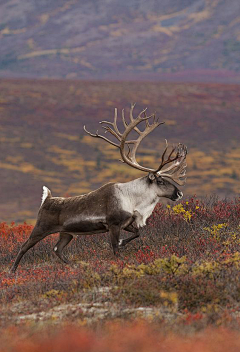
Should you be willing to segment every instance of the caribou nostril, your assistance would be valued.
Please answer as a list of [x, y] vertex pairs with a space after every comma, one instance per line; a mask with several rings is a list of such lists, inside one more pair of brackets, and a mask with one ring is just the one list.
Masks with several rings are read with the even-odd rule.
[[180, 190], [179, 192], [178, 190], [177, 195], [179, 198], [179, 199], [183, 197], [183, 194]]

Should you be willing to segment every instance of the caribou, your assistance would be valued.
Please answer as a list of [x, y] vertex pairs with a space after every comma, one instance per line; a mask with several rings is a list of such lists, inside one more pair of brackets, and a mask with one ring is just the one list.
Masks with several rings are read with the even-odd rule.
[[[70, 263], [62, 251], [76, 235], [88, 235], [109, 232], [114, 255], [119, 254], [119, 248], [123, 247], [131, 241], [139, 236], [139, 229], [146, 225], [146, 221], [150, 216], [162, 196], [176, 202], [181, 199], [183, 194], [174, 184], [184, 185], [186, 181], [186, 164], [187, 148], [183, 144], [179, 144], [168, 151], [168, 144], [166, 139], [166, 146], [162, 154], [160, 165], [154, 169], [139, 164], [136, 159], [136, 153], [141, 142], [148, 134], [164, 123], [159, 121], [154, 114], [148, 116], [145, 108], [135, 119], [133, 115], [134, 103], [130, 109], [130, 117], [128, 123], [122, 109], [122, 121], [125, 132], [120, 132], [117, 122], [118, 113], [116, 108], [113, 122], [101, 121], [102, 127], [115, 138], [115, 142], [98, 133], [92, 134], [84, 127], [85, 132], [93, 138], [99, 138], [119, 149], [122, 162], [136, 169], [147, 173], [146, 175], [125, 183], [109, 183], [87, 194], [67, 198], [59, 197], [52, 197], [51, 192], [47, 187], [43, 186], [42, 202], [38, 214], [36, 224], [27, 240], [22, 246], [11, 269], [12, 274], [16, 271], [20, 261], [27, 251], [48, 235], [59, 232], [59, 239], [53, 249], [54, 253], [65, 263]], [[128, 238], [120, 239], [121, 229], [131, 233]], [[129, 138], [132, 131], [136, 135], [136, 139]]]

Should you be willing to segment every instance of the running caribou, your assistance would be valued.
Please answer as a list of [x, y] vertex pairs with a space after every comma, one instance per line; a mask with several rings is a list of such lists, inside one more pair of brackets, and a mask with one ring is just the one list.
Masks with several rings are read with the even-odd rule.
[[[186, 162], [187, 148], [180, 143], [168, 152], [168, 145], [166, 140], [166, 147], [162, 155], [160, 165], [154, 169], [140, 165], [136, 159], [136, 154], [141, 141], [151, 132], [164, 122], [158, 122], [154, 114], [147, 116], [145, 108], [135, 119], [133, 115], [134, 104], [131, 104], [130, 117], [128, 124], [122, 111], [122, 120], [125, 132], [121, 133], [117, 125], [117, 110], [116, 108], [113, 122], [104, 121], [100, 122], [105, 130], [116, 138], [115, 142], [98, 133], [93, 134], [84, 129], [90, 136], [102, 139], [119, 149], [122, 161], [133, 168], [146, 172], [146, 176], [124, 183], [108, 183], [98, 189], [87, 194], [68, 198], [58, 197], [52, 197], [50, 190], [44, 186], [42, 200], [35, 226], [30, 236], [22, 246], [10, 271], [15, 272], [23, 255], [32, 247], [48, 235], [59, 232], [59, 239], [53, 250], [58, 257], [65, 263], [70, 263], [62, 252], [75, 235], [97, 234], [106, 232], [110, 232], [110, 238], [114, 254], [118, 253], [119, 247], [123, 247], [128, 243], [139, 236], [139, 228], [143, 227], [162, 196], [176, 201], [182, 198], [183, 194], [170, 180], [179, 185], [184, 185], [186, 180]], [[127, 239], [120, 239], [121, 229], [133, 234]], [[134, 131], [137, 135], [137, 139], [130, 139], [129, 134]], [[141, 128], [144, 123], [144, 130]]]

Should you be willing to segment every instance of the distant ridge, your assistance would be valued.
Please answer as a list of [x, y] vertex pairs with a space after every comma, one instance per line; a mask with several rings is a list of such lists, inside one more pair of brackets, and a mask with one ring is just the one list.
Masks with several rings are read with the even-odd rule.
[[97, 0], [85, 1], [67, 0], [32, 2], [25, 0], [0, 2], [0, 43], [1, 47], [0, 68], [0, 77], [11, 78], [53, 78], [115, 80], [149, 80], [203, 82], [240, 83], [240, 4], [239, 0], [231, 0], [231, 6], [227, 0], [206, 1], [202, 0], [131, 0], [127, 1], [109, 0]]

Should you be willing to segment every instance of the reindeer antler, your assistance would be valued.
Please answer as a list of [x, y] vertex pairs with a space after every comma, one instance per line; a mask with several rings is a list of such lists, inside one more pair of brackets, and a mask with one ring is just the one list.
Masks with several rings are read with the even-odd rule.
[[[173, 148], [169, 155], [167, 159], [165, 161], [165, 156], [167, 152], [168, 146], [167, 139], [166, 142], [166, 147], [162, 155], [162, 161], [159, 167], [156, 171], [157, 174], [163, 177], [167, 177], [172, 179], [175, 182], [180, 185], [184, 185], [186, 181], [186, 169], [187, 165], [186, 161], [187, 151], [187, 147], [182, 144], [179, 143], [177, 147], [173, 147]], [[165, 165], [169, 164], [170, 162], [171, 164], [169, 167], [164, 169]]]
[[[84, 125], [84, 131], [93, 137], [100, 138], [120, 149], [120, 152], [123, 162], [139, 170], [146, 172], [152, 172], [162, 176], [170, 178], [175, 182], [181, 185], [185, 183], [186, 163], [185, 161], [187, 153], [187, 148], [181, 144], [173, 148], [166, 160], [165, 158], [168, 147], [166, 140], [166, 147], [162, 155], [162, 160], [160, 166], [156, 169], [147, 168], [139, 164], [136, 160], [136, 152], [141, 142], [147, 135], [164, 122], [159, 122], [154, 114], [147, 116], [146, 112], [147, 108], [141, 111], [137, 118], [133, 118], [133, 110], [136, 104], [131, 104], [130, 113], [130, 123], [128, 124], [125, 119], [124, 110], [122, 110], [122, 120], [125, 129], [123, 133], [120, 132], [117, 125], [117, 110], [115, 107], [114, 122], [104, 121], [99, 122], [105, 130], [113, 135], [120, 143], [118, 144], [99, 134], [97, 130], [96, 135], [87, 131]], [[139, 135], [137, 139], [126, 140], [128, 136], [133, 130]], [[141, 122], [145, 122], [146, 126], [143, 132], [137, 127]], [[163, 169], [165, 165], [170, 163], [174, 163], [169, 168]], [[148, 121], [153, 118], [152, 124]], [[127, 154], [125, 146], [129, 147], [128, 148]], [[129, 148], [131, 144], [133, 148]]]

